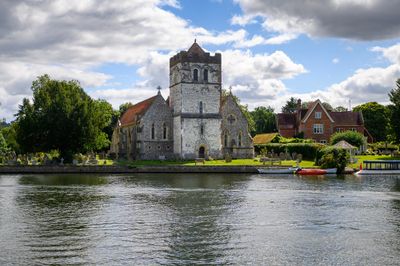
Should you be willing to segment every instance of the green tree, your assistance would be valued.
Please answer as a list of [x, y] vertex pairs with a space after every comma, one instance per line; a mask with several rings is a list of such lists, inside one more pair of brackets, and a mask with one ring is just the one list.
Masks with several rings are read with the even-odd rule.
[[60, 156], [64, 158], [66, 162], [71, 162], [73, 153], [102, 149], [108, 145], [106, 134], [102, 131], [110, 121], [109, 115], [103, 113], [104, 102], [92, 100], [84, 91], [81, 87], [78, 81], [61, 81], [50, 79], [49, 75], [42, 75], [32, 83], [33, 99], [32, 104], [28, 99], [24, 99], [22, 105], [19, 106], [16, 122], [17, 123], [16, 130], [17, 140], [23, 152], [32, 152], [58, 150], [60, 151]]
[[252, 135], [263, 133], [277, 132], [276, 121], [276, 116], [274, 113], [274, 109], [271, 107], [266, 107], [260, 106], [262, 107], [256, 107], [255, 110], [250, 112], [252, 118], [255, 123], [255, 129], [252, 133]]
[[389, 94], [390, 101], [393, 103], [388, 107], [389, 109], [390, 130], [392, 131], [395, 138], [395, 140], [398, 144], [400, 141], [400, 80], [399, 78], [396, 82], [396, 88], [392, 89]]
[[359, 105], [353, 108], [353, 111], [362, 112], [364, 120], [364, 124], [367, 129], [373, 137], [375, 141], [385, 141], [388, 133], [387, 127], [389, 122], [389, 114], [388, 109], [384, 106], [376, 102], [370, 102], [363, 104]]
[[346, 131], [342, 132], [338, 132], [332, 135], [330, 141], [332, 145], [333, 145], [339, 142], [339, 141], [344, 140], [350, 144], [356, 147], [359, 147], [365, 144], [365, 138], [361, 133], [354, 131]]
[[16, 128], [17, 124], [14, 122], [8, 126], [1, 129], [1, 131], [0, 131], [5, 139], [9, 149], [13, 150], [14, 151], [19, 154], [20, 153], [21, 153], [19, 144], [18, 143], [16, 137]]
[[128, 102], [121, 104], [119, 107], [119, 114], [121, 115], [130, 107], [134, 105], [130, 102]]
[[297, 105], [298, 99], [297, 99], [293, 97], [291, 97], [282, 108], [282, 113], [294, 113], [296, 111], [297, 107]]
[[6, 141], [3, 136], [0, 130], [0, 156], [6, 153], [8, 149], [8, 147]]
[[348, 111], [347, 108], [346, 108], [342, 106], [338, 106], [332, 110], [335, 112], [344, 112]]

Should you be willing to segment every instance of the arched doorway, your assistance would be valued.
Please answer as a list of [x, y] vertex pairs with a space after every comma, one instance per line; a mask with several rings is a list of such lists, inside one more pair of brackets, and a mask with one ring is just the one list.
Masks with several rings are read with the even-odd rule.
[[198, 153], [198, 157], [201, 158], [205, 158], [205, 147], [203, 146], [202, 145], [199, 149]]

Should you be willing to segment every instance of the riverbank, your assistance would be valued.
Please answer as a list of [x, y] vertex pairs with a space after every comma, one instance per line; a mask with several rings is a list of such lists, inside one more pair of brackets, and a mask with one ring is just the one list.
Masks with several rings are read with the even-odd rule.
[[132, 173], [258, 173], [257, 167], [253, 166], [186, 166], [179, 165], [157, 166], [138, 166], [134, 167], [120, 166], [74, 166], [70, 165], [58, 166], [47, 166], [37, 165], [33, 166], [29, 165], [30, 166], [0, 166], [0, 174], [47, 174], [78, 173], [109, 173], [113, 174]]

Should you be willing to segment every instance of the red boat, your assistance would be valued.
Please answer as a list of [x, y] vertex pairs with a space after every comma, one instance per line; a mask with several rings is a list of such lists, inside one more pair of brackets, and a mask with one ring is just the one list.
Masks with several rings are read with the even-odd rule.
[[332, 174], [336, 174], [337, 170], [336, 168], [333, 168], [329, 169], [300, 169], [296, 171], [296, 174], [303, 175], [319, 175]]

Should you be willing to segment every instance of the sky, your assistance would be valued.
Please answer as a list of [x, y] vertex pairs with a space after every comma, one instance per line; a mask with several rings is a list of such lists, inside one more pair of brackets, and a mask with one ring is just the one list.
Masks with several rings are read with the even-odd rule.
[[22, 99], [32, 97], [31, 84], [39, 75], [48, 74], [54, 79], [77, 80], [92, 98], [108, 100], [115, 108], [126, 102], [138, 102], [156, 94], [158, 85], [162, 87], [162, 95], [167, 99], [169, 92], [169, 58], [181, 50], [187, 50], [196, 39], [198, 44], [211, 53], [222, 53], [223, 89], [232, 88], [232, 92], [251, 110], [258, 106], [272, 106], [277, 113], [290, 97], [300, 98], [304, 101], [319, 99], [330, 103], [333, 107], [340, 106], [348, 107], [371, 101], [388, 104], [388, 92], [395, 87], [395, 82], [400, 76], [400, 1], [392, 0], [185, 0], [0, 0], [0, 117], [12, 121]]

